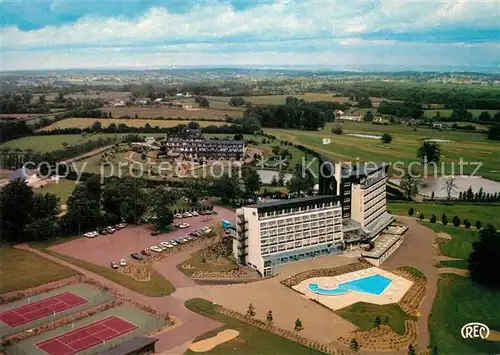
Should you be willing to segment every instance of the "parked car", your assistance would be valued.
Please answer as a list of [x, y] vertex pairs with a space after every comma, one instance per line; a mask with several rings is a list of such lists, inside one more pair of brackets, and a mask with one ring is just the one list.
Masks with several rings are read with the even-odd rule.
[[118, 269], [119, 267], [118, 263], [117, 263], [113, 261], [112, 263], [111, 261], [111, 265], [112, 269]]
[[120, 261], [120, 266], [126, 266], [127, 264], [126, 260], [122, 258]]
[[149, 249], [155, 252], [159, 252], [158, 253], [163, 251], [160, 247], [156, 246], [151, 246]]
[[156, 236], [160, 234], [161, 233], [157, 230], [155, 230], [151, 232], [152, 237], [153, 236]]
[[208, 215], [212, 215], [212, 211], [211, 210], [207, 210], [206, 213]]
[[114, 227], [109, 226], [107, 228], [106, 226], [106, 231], [109, 231], [107, 232], [111, 234], [113, 233], [117, 230], [113, 228]]
[[183, 215], [184, 218], [192, 217], [194, 215], [190, 214], [192, 213], [187, 212], [183, 213]]
[[110, 233], [105, 229], [101, 229], [100, 231], [99, 229], [99, 234], [104, 235], [106, 235]]
[[190, 232], [189, 235], [192, 236], [196, 237], [200, 235], [197, 234], [200, 232], [196, 231], [192, 231], [194, 232]]
[[158, 247], [163, 251], [167, 250], [168, 248], [168, 247], [162, 244], [159, 244]]
[[170, 243], [172, 246], [176, 246], [178, 244], [175, 240], [171, 240]]
[[91, 231], [93, 232], [88, 232], [83, 235], [88, 238], [93, 238], [99, 235], [99, 233], [95, 231]]
[[183, 223], [175, 225], [177, 226], [177, 227], [182, 229], [187, 228], [190, 226], [188, 223]]
[[200, 215], [205, 215], [206, 213], [206, 212], [202, 210], [202, 211], [199, 212]]
[[177, 219], [183, 218], [182, 214], [179, 213], [175, 214], [174, 218], [175, 217]]
[[131, 256], [134, 259], [139, 260], [143, 260], [144, 258], [141, 254], [137, 253], [132, 253]]
[[192, 212], [192, 216], [199, 216], [198, 212], [194, 211]]
[[151, 254], [148, 248], [147, 248], [143, 250], [142, 249], [141, 254], [142, 254], [146, 256], [152, 255]]

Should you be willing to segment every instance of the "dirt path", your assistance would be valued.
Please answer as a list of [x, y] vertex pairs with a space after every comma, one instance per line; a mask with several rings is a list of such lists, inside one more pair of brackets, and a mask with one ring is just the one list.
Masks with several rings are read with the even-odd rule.
[[169, 312], [169, 313], [182, 321], [181, 325], [169, 331], [164, 332], [156, 336], [159, 340], [156, 348], [158, 352], [166, 352], [170, 349], [176, 348], [175, 353], [169, 352], [167, 353], [174, 355], [179, 355], [183, 354], [190, 342], [195, 338], [209, 331], [221, 326], [221, 324], [213, 320], [206, 318], [188, 310], [184, 306], [184, 301], [182, 301], [170, 296], [155, 298], [136, 293], [103, 277], [42, 252], [32, 248], [25, 244], [16, 246], [16, 248], [24, 249], [77, 271], [92, 279], [93, 279], [108, 287], [116, 289], [127, 297], [134, 300], [158, 309], [163, 313]]
[[437, 268], [434, 265], [436, 261], [434, 257], [433, 249], [432, 245], [435, 237], [435, 232], [419, 223], [413, 218], [399, 216], [397, 219], [408, 225], [409, 228], [405, 235], [405, 240], [396, 253], [393, 254], [381, 267], [389, 271], [401, 266], [411, 266], [416, 268], [423, 272], [427, 279], [428, 284], [427, 291], [419, 311], [421, 315], [418, 319], [418, 346], [419, 352], [424, 351], [430, 342], [428, 319], [432, 309], [432, 305], [437, 292], [437, 284], [439, 277]]

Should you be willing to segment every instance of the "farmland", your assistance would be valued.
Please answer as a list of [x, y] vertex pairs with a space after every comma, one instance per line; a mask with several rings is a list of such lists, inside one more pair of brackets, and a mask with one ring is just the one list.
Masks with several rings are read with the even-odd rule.
[[[102, 123], [103, 127], [106, 127], [113, 123], [117, 125], [122, 124], [132, 127], [144, 127], [148, 122], [153, 127], [157, 126], [160, 127], [172, 127], [181, 124], [186, 124], [190, 121], [184, 120], [169, 120], [135, 119], [116, 119], [112, 118], [110, 119], [90, 118], [70, 118], [53, 123], [42, 130], [50, 130], [60, 128], [86, 128], [91, 126], [94, 122], [98, 121]], [[197, 121], [201, 127], [216, 125], [222, 125], [226, 123], [222, 122], [219, 123], [214, 121]]]
[[[357, 133], [377, 135], [381, 135], [386, 132], [392, 135], [394, 141], [390, 144], [383, 144], [377, 139], [361, 138], [343, 135], [336, 135], [331, 133], [332, 124], [327, 124], [324, 130], [316, 132], [280, 129], [265, 129], [266, 133], [276, 136], [277, 139], [286, 140], [295, 144], [300, 144], [337, 161], [372, 161], [396, 163], [400, 161], [399, 168], [417, 160], [416, 153], [424, 138], [436, 138], [450, 140], [451, 142], [441, 143], [442, 153], [441, 161], [444, 165], [444, 169], [441, 174], [450, 172], [452, 163], [457, 164], [462, 157], [464, 162], [481, 162], [482, 166], [476, 174], [495, 179], [500, 181], [500, 171], [498, 165], [500, 157], [500, 142], [488, 141], [485, 135], [451, 131], [441, 131], [430, 129], [415, 128], [402, 125], [374, 125], [370, 123], [346, 122], [341, 125], [344, 133]], [[475, 165], [464, 165], [464, 173], [470, 173], [475, 170]], [[328, 145], [322, 144], [322, 138], [330, 138], [332, 142]]]
[[101, 109], [107, 113], [111, 113], [113, 117], [121, 117], [125, 116], [143, 118], [155, 118], [159, 117], [170, 118], [199, 118], [224, 119], [226, 115], [234, 117], [240, 117], [242, 113], [238, 110], [217, 109], [207, 108], [209, 109], [201, 108], [181, 108], [159, 107], [109, 107]]
[[[114, 134], [97, 133], [93, 134], [87, 134], [83, 135], [77, 134], [41, 136], [37, 136], [25, 137], [17, 139], [0, 144], [0, 149], [21, 150], [32, 150], [40, 153], [53, 151], [58, 149], [62, 149], [65, 144], [72, 145], [79, 145], [92, 140], [96, 140], [100, 138], [119, 137], [124, 136], [124, 134]], [[90, 119], [92, 122], [96, 120]]]
[[[332, 93], [305, 93], [302, 95], [277, 95], [255, 96], [245, 96], [243, 97], [245, 100], [250, 102], [254, 105], [262, 105], [273, 104], [271, 105], [285, 104], [286, 98], [290, 96], [293, 96], [299, 99], [303, 99], [310, 102], [317, 101], [331, 101], [342, 102], [348, 101], [348, 97], [334, 97]], [[216, 96], [208, 96], [211, 106], [213, 102], [219, 102], [218, 106], [221, 105], [220, 102], [227, 102], [232, 97]], [[227, 104], [230, 108], [235, 109], [231, 107]]]
[[[77, 92], [70, 94], [65, 95], [65, 97], [75, 99], [95, 99], [99, 98], [102, 99], [106, 98], [111, 99], [124, 99], [128, 97], [132, 92], [116, 91], [88, 91], [86, 92]], [[45, 94], [45, 96], [48, 101], [53, 101], [58, 95], [57, 91]], [[40, 94], [33, 95], [33, 102], [37, 101]]]

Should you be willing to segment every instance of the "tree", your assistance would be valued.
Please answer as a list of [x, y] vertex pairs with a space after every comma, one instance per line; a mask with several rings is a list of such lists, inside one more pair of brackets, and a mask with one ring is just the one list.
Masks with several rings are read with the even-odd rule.
[[337, 135], [341, 135], [343, 132], [342, 126], [339, 124], [335, 124], [331, 130], [332, 133]]
[[243, 134], [239, 133], [238, 133], [234, 135], [233, 140], [238, 141], [240, 141], [244, 139]]
[[455, 178], [452, 176], [448, 176], [444, 179], [442, 188], [446, 190], [447, 195], [447, 199], [450, 200], [451, 199], [451, 195], [457, 190], [457, 186], [455, 182]]
[[491, 116], [489, 112], [488, 111], [485, 111], [481, 112], [481, 113], [478, 118], [479, 121], [484, 121], [488, 122], [491, 121]]
[[411, 206], [408, 212], [408, 216], [410, 216], [410, 217], [414, 215], [414, 208], [412, 207]]
[[480, 230], [482, 225], [481, 226], [481, 222], [478, 220], [477, 220], [475, 225], [476, 227], [476, 229]]
[[424, 213], [420, 213], [419, 217], [419, 221], [420, 219], [421, 221], [425, 218]]
[[140, 217], [146, 212], [149, 205], [149, 196], [144, 190], [144, 184], [142, 180], [130, 177], [126, 177], [124, 178], [113, 178], [108, 181], [103, 191], [103, 199], [102, 197], [103, 210], [107, 213], [114, 216], [119, 219], [124, 219], [130, 222], [137, 222]]
[[435, 192], [433, 190], [431, 193], [431, 200], [434, 200], [435, 196]]
[[439, 354], [439, 350], [437, 346], [435, 345], [434, 345], [431, 350], [431, 351], [430, 355], [437, 355]]
[[272, 324], [273, 322], [273, 315], [271, 310], [269, 310], [266, 317], [266, 320], [268, 324]]
[[461, 223], [461, 222], [458, 216], [455, 215], [453, 218], [452, 222], [455, 227], [459, 227]]
[[500, 140], [500, 124], [495, 124], [489, 128], [488, 135], [488, 139], [493, 140]]
[[400, 181], [400, 187], [403, 191], [403, 195], [405, 199], [411, 199], [417, 195], [419, 191], [420, 178], [412, 173], [409, 169], [403, 176]]
[[187, 128], [192, 130], [193, 129], [200, 129], [200, 124], [198, 122], [194, 121], [190, 121], [189, 123], [188, 121]]
[[489, 224], [479, 232], [479, 240], [472, 243], [473, 250], [468, 259], [469, 264], [468, 269], [470, 272], [472, 280], [481, 284], [495, 289], [500, 287], [500, 265], [500, 232], [497, 232], [494, 226]]
[[381, 137], [381, 142], [387, 144], [391, 143], [393, 139], [391, 134], [387, 133], [383, 133], [383, 135]]
[[431, 218], [430, 219], [430, 223], [436, 223], [437, 218], [435, 214], [432, 214]]
[[411, 343], [408, 347], [408, 355], [416, 355], [416, 352], [414, 347]]
[[446, 226], [448, 223], [447, 215], [444, 212], [441, 217], [441, 220], [442, 224]]
[[254, 317], [256, 315], [255, 308], [252, 303], [250, 303], [247, 310], [246, 315], [249, 317]]
[[245, 187], [245, 191], [248, 195], [252, 195], [258, 191], [259, 191], [262, 185], [262, 182], [260, 176], [256, 170], [251, 168], [247, 168], [243, 170], [243, 180]]
[[182, 190], [182, 195], [188, 199], [193, 206], [198, 204], [201, 199], [205, 197], [207, 189], [206, 182], [200, 178], [186, 178], [185, 181], [185, 186]]
[[96, 201], [91, 198], [91, 194], [86, 183], [84, 183], [77, 186], [68, 199], [66, 213], [62, 218], [61, 223], [67, 231], [76, 231], [80, 234], [82, 229], [94, 228], [98, 225], [101, 218], [100, 205]]
[[91, 126], [91, 130], [95, 132], [103, 131], [102, 130], [102, 125], [100, 121], [95, 121]]
[[238, 198], [241, 196], [242, 192], [241, 184], [237, 176], [233, 175], [226, 174], [219, 178], [215, 180], [213, 184], [213, 195], [221, 198], [222, 203], [227, 203], [230, 201], [234, 202]]
[[86, 181], [85, 180], [85, 184], [87, 188], [87, 194], [89, 199], [96, 202], [96, 203], [100, 204], [100, 202], [102, 194], [102, 189], [100, 180], [100, 176], [94, 175]]
[[472, 189], [471, 185], [467, 190], [465, 194], [467, 200], [473, 200], [474, 196], [474, 194], [472, 190]]
[[283, 169], [280, 169], [278, 175], [278, 186], [284, 186], [285, 184], [285, 174]]
[[210, 103], [208, 99], [206, 97], [202, 96], [197, 96], [195, 99], [195, 103], [197, 103], [198, 104], [200, 108], [208, 108], [210, 107]]
[[441, 155], [441, 150], [440, 145], [434, 142], [424, 141], [417, 151], [417, 155], [420, 159], [426, 163], [432, 163], [430, 162], [438, 163], [440, 159]]
[[471, 225], [471, 222], [466, 219], [465, 218], [464, 222], [463, 222], [466, 229], [470, 229]]
[[354, 338], [352, 338], [350, 344], [350, 350], [355, 353], [358, 353], [359, 349], [360, 351], [360, 346], [356, 339]]
[[150, 199], [152, 202], [152, 208], [153, 212], [156, 216], [155, 225], [158, 230], [162, 230], [166, 228], [172, 224], [174, 219], [173, 213], [171, 210], [172, 206], [177, 202], [179, 197], [177, 193], [173, 190], [166, 188], [162, 186], [158, 186], [151, 194]]
[[270, 185], [272, 186], [276, 186], [278, 185], [278, 181], [276, 175], [272, 175], [274, 176], [272, 177]]
[[0, 229], [2, 237], [7, 241], [12, 242], [19, 242], [23, 241], [23, 232], [26, 224], [30, 222], [30, 218], [33, 208], [33, 199], [34, 195], [32, 189], [23, 181], [19, 180], [12, 181], [0, 190], [0, 198], [1, 218]]
[[367, 111], [363, 117], [363, 121], [370, 122], [372, 122], [374, 118], [374, 115], [370, 109], [369, 111]]
[[375, 318], [374, 323], [374, 327], [378, 328], [379, 327], [380, 327], [381, 322], [381, 318], [378, 314]]
[[297, 332], [299, 332], [303, 330], [304, 329], [301, 321], [298, 317], [295, 322], [294, 330]]

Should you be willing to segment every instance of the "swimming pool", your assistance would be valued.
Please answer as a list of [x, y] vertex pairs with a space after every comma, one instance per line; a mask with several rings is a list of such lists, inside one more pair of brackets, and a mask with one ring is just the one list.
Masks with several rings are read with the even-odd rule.
[[386, 288], [391, 284], [392, 280], [379, 274], [373, 275], [345, 282], [339, 284], [333, 288], [324, 288], [315, 283], [311, 283], [307, 285], [308, 290], [314, 293], [324, 295], [338, 295], [346, 293], [352, 291], [371, 294], [375, 295], [379, 295], [383, 293]]

